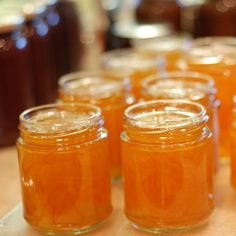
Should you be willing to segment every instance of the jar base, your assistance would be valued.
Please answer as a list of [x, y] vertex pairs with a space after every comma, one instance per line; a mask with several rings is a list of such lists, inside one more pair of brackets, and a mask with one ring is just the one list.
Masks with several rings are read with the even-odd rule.
[[183, 233], [197, 229], [202, 227], [208, 223], [208, 221], [209, 217], [198, 223], [191, 225], [184, 226], [170, 227], [166, 226], [162, 227], [149, 227], [138, 224], [131, 221], [130, 222], [131, 224], [134, 228], [139, 230], [142, 231], [155, 234], [174, 234]]
[[42, 229], [42, 228], [31, 225], [32, 228], [37, 231], [45, 235], [50, 235], [63, 236], [78, 235], [90, 232], [91, 231], [93, 231], [103, 226], [108, 220], [109, 219], [105, 219], [100, 222], [95, 224], [86, 226], [81, 228], [69, 228], [65, 229], [65, 228], [61, 230], [50, 230]]

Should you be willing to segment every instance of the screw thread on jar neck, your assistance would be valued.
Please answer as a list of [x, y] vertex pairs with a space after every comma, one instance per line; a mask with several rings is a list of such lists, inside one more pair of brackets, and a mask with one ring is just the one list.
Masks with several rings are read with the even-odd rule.
[[124, 112], [125, 119], [124, 128], [127, 138], [131, 139], [134, 141], [147, 144], [146, 143], [164, 146], [167, 145], [178, 145], [183, 143], [194, 142], [199, 140], [207, 134], [206, 124], [208, 117], [203, 106], [197, 103], [183, 100], [156, 100], [148, 102], [145, 102], [131, 106]]
[[103, 120], [101, 116], [100, 108], [92, 105], [73, 103], [64, 104], [62, 103], [60, 104], [51, 104], [35, 107], [25, 111], [20, 115], [20, 123], [19, 127], [21, 139], [26, 143], [39, 146], [48, 146], [52, 145], [54, 146], [77, 145], [84, 142], [87, 142], [98, 137], [101, 132], [103, 124]]

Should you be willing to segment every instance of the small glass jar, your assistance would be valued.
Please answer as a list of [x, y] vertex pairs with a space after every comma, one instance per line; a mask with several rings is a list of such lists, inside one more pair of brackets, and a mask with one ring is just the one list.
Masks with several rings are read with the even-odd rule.
[[235, 81], [236, 73], [236, 38], [232, 37], [207, 37], [193, 40], [192, 48], [187, 52], [183, 58], [183, 69], [201, 72], [207, 74], [211, 75], [214, 79], [217, 90], [216, 97], [220, 100], [219, 115], [219, 122], [220, 132], [219, 136], [220, 142], [220, 156], [221, 160], [228, 160], [229, 156], [229, 141], [230, 125], [232, 121], [233, 97], [236, 92], [236, 79]]
[[142, 230], [155, 233], [170, 233], [189, 230], [203, 224], [209, 217], [213, 209], [213, 152], [211, 144], [211, 133], [206, 125], [207, 119], [206, 112], [203, 106], [197, 103], [181, 100], [156, 100], [137, 104], [129, 107], [124, 114], [125, 119], [124, 130], [121, 136], [122, 142], [122, 159], [124, 179], [125, 205], [125, 214], [135, 227]]
[[177, 69], [179, 60], [186, 51], [191, 47], [191, 43], [192, 39], [190, 35], [186, 34], [175, 34], [163, 37], [159, 37], [148, 39], [139, 39], [133, 40], [133, 45], [136, 50], [140, 52], [157, 58], [159, 57], [163, 58], [164, 62], [164, 69], [168, 71], [172, 71]]
[[130, 49], [122, 49], [118, 50], [112, 50], [103, 54], [101, 57], [101, 65], [103, 68], [113, 70], [111, 69], [120, 70], [130, 70], [131, 72], [131, 77], [132, 91], [134, 95], [137, 99], [140, 97], [140, 81], [147, 76], [152, 74], [156, 74], [158, 70], [161, 70], [161, 63], [162, 62], [157, 59], [141, 53], [135, 52], [134, 50]]
[[100, 71], [82, 72], [69, 74], [62, 77], [59, 81], [59, 95], [60, 99], [64, 102], [83, 102], [93, 104], [98, 106], [102, 109], [102, 113], [104, 117], [105, 123], [105, 127], [108, 131], [108, 138], [111, 162], [112, 176], [114, 181], [119, 181], [121, 176], [121, 165], [120, 142], [120, 134], [122, 130], [123, 123], [122, 119], [124, 110], [129, 104], [133, 102], [133, 100], [129, 93], [129, 81], [127, 77], [123, 77], [123, 73], [121, 77], [119, 73]]
[[0, 4], [0, 78], [0, 147], [15, 144], [18, 134], [17, 126], [19, 114], [24, 110], [34, 105], [34, 96], [32, 91], [33, 87], [33, 77], [29, 43], [27, 39], [23, 34], [23, 30], [25, 23], [23, 15], [15, 9], [5, 9]]
[[218, 112], [219, 101], [215, 97], [216, 90], [214, 82], [214, 79], [210, 76], [201, 73], [188, 71], [174, 71], [176, 72], [171, 72], [161, 75], [155, 75], [148, 77], [143, 80], [141, 84], [142, 88], [142, 98], [145, 100], [168, 99], [183, 99], [195, 102], [202, 104], [205, 108], [209, 117], [208, 125], [213, 134], [214, 155], [215, 163], [215, 169], [218, 170], [218, 161], [219, 153], [218, 155], [219, 135]]
[[24, 217], [29, 224], [38, 230], [51, 235], [53, 234], [57, 235], [61, 233], [66, 235], [87, 232], [94, 229], [110, 215], [112, 209], [111, 204], [111, 195], [109, 159], [107, 148], [107, 134], [103, 127], [103, 122], [100, 109], [95, 106], [84, 104], [50, 104], [32, 108], [23, 112], [20, 116], [20, 136], [17, 142], [18, 155], [20, 172], [24, 213]]

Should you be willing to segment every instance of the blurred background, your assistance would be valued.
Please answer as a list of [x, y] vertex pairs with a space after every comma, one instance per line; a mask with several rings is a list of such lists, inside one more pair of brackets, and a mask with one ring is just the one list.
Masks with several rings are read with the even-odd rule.
[[14, 144], [18, 134], [17, 127], [19, 114], [24, 110], [35, 105], [54, 102], [57, 98], [57, 81], [63, 75], [74, 71], [95, 69], [99, 67], [99, 56], [105, 51], [115, 49], [131, 47], [141, 39], [161, 37], [183, 33], [195, 38], [205, 36], [236, 36], [236, 0], [85, 0], [0, 0], [0, 147]]

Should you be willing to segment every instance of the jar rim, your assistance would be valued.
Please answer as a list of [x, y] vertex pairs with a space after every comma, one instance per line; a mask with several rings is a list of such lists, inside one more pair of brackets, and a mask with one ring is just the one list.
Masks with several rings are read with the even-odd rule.
[[[165, 73], [152, 75], [145, 78], [141, 81], [141, 86], [143, 90], [143, 92], [147, 93], [150, 95], [152, 94], [148, 92], [151, 87], [149, 86], [156, 86], [157, 89], [158, 83], [159, 82], [165, 82], [174, 81], [175, 84], [171, 85], [171, 87], [166, 84], [162, 84], [161, 87], [160, 91], [158, 91], [159, 96], [160, 95], [165, 95], [168, 91], [168, 96], [170, 96], [173, 91], [173, 89], [180, 88], [188, 88], [197, 89], [202, 92], [206, 95], [211, 95], [216, 93], [215, 83], [213, 77], [207, 74], [202, 73], [193, 71], [170, 71], [172, 72], [167, 72]], [[196, 83], [195, 85], [194, 82], [204, 85], [200, 87], [196, 87]], [[181, 99], [185, 99], [186, 94], [188, 93], [185, 93]], [[182, 82], [182, 84], [177, 84], [178, 81]], [[194, 80], [196, 81], [190, 81], [192, 80], [190, 79]]]
[[196, 64], [214, 64], [223, 63], [227, 65], [232, 65], [236, 64], [236, 37], [226, 36], [214, 36], [210, 37], [204, 37], [193, 40], [192, 46], [188, 52], [186, 53], [186, 57], [191, 63]]
[[150, 56], [136, 51], [137, 50], [131, 49], [114, 49], [109, 51], [105, 52], [101, 55], [101, 65], [105, 68], [118, 68], [123, 70], [124, 68], [128, 68], [133, 71], [134, 70], [142, 71], [147, 69], [154, 68], [158, 67], [158, 64], [154, 58]]
[[[96, 99], [109, 97], [118, 92], [125, 90], [125, 86], [130, 86], [130, 82], [127, 76], [119, 80], [115, 78], [119, 78], [123, 76], [118, 75], [113, 76], [104, 70], [105, 71], [99, 70], [95, 71], [87, 71], [75, 72], [64, 75], [60, 78], [58, 82], [60, 90], [61, 90], [67, 94], [73, 95], [81, 97], [81, 99], [86, 98], [84, 99], [94, 98]], [[99, 88], [100, 85], [100, 90]]]
[[[152, 129], [169, 129], [169, 130], [197, 125], [203, 123], [205, 123], [208, 119], [204, 106], [199, 103], [187, 100], [181, 99], [173, 100], [175, 99], [168, 99], [164, 100], [160, 99], [161, 100], [154, 100], [145, 102], [141, 102], [137, 104], [131, 106], [126, 109], [124, 113], [124, 117], [125, 117], [127, 122], [133, 126], [144, 128]], [[161, 122], [158, 120], [140, 120], [133, 114], [135, 110], [147, 108], [150, 108], [150, 113], [154, 113], [160, 111], [164, 111], [167, 115], [169, 111], [173, 114], [178, 114], [178, 109], [176, 108], [180, 108], [183, 110], [179, 110], [184, 114], [184, 112], [190, 112], [190, 110], [185, 108], [185, 111], [183, 108], [186, 106], [192, 107], [192, 109], [196, 109], [195, 113], [189, 114], [188, 116], [179, 118], [180, 119], [174, 119], [164, 120]], [[141, 111], [140, 115], [145, 115], [145, 113]]]
[[192, 36], [188, 33], [182, 32], [184, 33], [177, 33], [169, 35], [157, 37], [156, 38], [146, 39], [133, 40], [133, 44], [135, 49], [137, 50], [155, 52], [169, 52], [181, 49], [181, 50], [185, 50], [189, 49], [192, 43]]
[[[56, 133], [63, 133], [66, 131], [74, 130], [73, 131], [82, 129], [81, 127], [89, 126], [99, 120], [101, 116], [101, 109], [97, 106], [91, 104], [81, 103], [54, 103], [50, 104], [47, 104], [34, 107], [28, 109], [22, 112], [19, 117], [20, 123], [20, 127], [26, 128], [28, 130], [32, 132], [39, 133], [48, 133], [47, 131], [49, 130], [51, 134]], [[51, 125], [38, 120], [32, 120], [33, 115], [36, 115], [43, 111], [47, 111], [47, 117], [56, 113], [54, 112], [56, 111], [58, 115], [60, 111], [72, 111], [76, 116], [80, 112], [75, 109], [85, 109], [91, 110], [87, 116], [80, 120], [79, 117], [71, 119], [65, 119], [69, 122], [65, 123], [57, 124], [58, 130], [53, 128], [53, 126], [51, 131], [47, 128]], [[64, 116], [59, 118], [65, 118]]]

